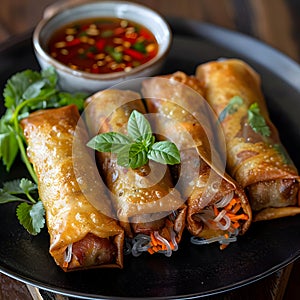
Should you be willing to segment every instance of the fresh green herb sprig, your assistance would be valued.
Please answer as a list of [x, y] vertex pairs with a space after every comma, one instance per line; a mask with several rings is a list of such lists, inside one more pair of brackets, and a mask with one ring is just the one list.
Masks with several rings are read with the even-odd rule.
[[178, 149], [174, 143], [167, 141], [155, 142], [155, 137], [153, 136], [150, 124], [146, 118], [142, 114], [135, 110], [131, 114], [128, 121], [127, 128], [128, 135], [115, 132], [111, 132], [100, 134], [91, 139], [87, 144], [91, 148], [101, 152], [109, 152], [117, 154], [117, 163], [122, 166], [134, 169], [138, 168], [148, 163], [149, 159], [160, 163], [172, 165], [180, 163], [180, 154]]
[[265, 137], [269, 137], [271, 133], [271, 131], [264, 118], [261, 114], [259, 106], [257, 102], [256, 102], [252, 104], [251, 105], [248, 110], [248, 120], [249, 124], [254, 131], [261, 134], [261, 135]]
[[30, 234], [35, 235], [39, 233], [44, 226], [45, 222], [44, 216], [45, 212], [42, 203], [39, 199], [35, 199], [33, 194], [37, 194], [37, 185], [25, 178], [11, 181], [5, 182], [0, 190], [0, 204], [12, 202], [21, 202], [17, 207], [16, 213], [19, 221]]
[[0, 118], [0, 159], [6, 167], [7, 172], [9, 172], [19, 152], [34, 183], [27, 179], [22, 179], [4, 183], [2, 189], [0, 189], [0, 204], [18, 201], [22, 203], [17, 206], [16, 212], [20, 223], [26, 228], [28, 232], [34, 235], [39, 233], [45, 222], [43, 205], [37, 195], [36, 199], [32, 196], [33, 192], [37, 194], [37, 177], [33, 168], [26, 154], [26, 142], [20, 125], [20, 121], [34, 111], [40, 109], [52, 108], [64, 106], [70, 104], [75, 104], [79, 110], [83, 110], [84, 99], [87, 97], [85, 93], [72, 94], [65, 92], [61, 92], [58, 87], [58, 77], [54, 68], [51, 67], [40, 72], [30, 70], [26, 70], [13, 75], [7, 82], [3, 94], [6, 111], [4, 115]]
[[225, 118], [229, 115], [230, 115], [234, 114], [243, 103], [243, 99], [239, 96], [235, 96], [231, 98], [228, 104], [222, 111], [219, 115], [218, 120], [219, 122], [223, 122]]
[[54, 68], [51, 67], [40, 72], [28, 70], [13, 75], [7, 82], [3, 94], [5, 107], [7, 108], [6, 113], [0, 118], [0, 158], [6, 167], [6, 170], [9, 171], [19, 151], [24, 162], [33, 180], [37, 183], [37, 178], [27, 157], [26, 152], [26, 145], [20, 125], [20, 120], [28, 116], [30, 112], [40, 109], [59, 107], [70, 104], [74, 104], [78, 106], [79, 110], [83, 109], [84, 98], [87, 96], [80, 93], [72, 95], [68, 93], [60, 91], [57, 86], [58, 78], [57, 74]]
[[[249, 124], [251, 127], [255, 132], [260, 134], [265, 137], [269, 137], [271, 133], [270, 129], [260, 111], [260, 110], [259, 106], [257, 102], [254, 103], [249, 106], [248, 111], [248, 120]], [[226, 117], [233, 114], [243, 105], [244, 101], [240, 96], [235, 96], [230, 99], [230, 100], [227, 106], [223, 109], [219, 115], [218, 120], [219, 122], [223, 122]]]

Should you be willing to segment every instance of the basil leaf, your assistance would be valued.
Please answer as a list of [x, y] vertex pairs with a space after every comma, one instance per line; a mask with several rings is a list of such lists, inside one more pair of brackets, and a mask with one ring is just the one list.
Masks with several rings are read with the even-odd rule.
[[148, 162], [147, 153], [142, 143], [136, 143], [131, 145], [125, 150], [117, 154], [117, 161], [118, 165], [125, 167], [129, 167], [133, 169], [139, 168], [140, 167], [144, 165]]
[[106, 133], [100, 134], [91, 139], [87, 144], [87, 146], [98, 151], [103, 152], [107, 152], [118, 153], [123, 150], [128, 145], [132, 143], [131, 139], [124, 135], [119, 133], [113, 132], [108, 132], [110, 133]]
[[87, 145], [88, 146], [100, 152], [110, 152], [117, 153], [117, 161], [118, 165], [135, 169], [147, 164], [149, 159], [152, 159], [165, 164], [176, 164], [180, 162], [180, 155], [176, 145], [168, 141], [155, 143], [155, 138], [152, 134], [151, 126], [147, 119], [140, 113], [134, 110], [131, 114], [128, 121], [127, 128], [129, 136], [113, 132], [106, 133], [96, 136], [89, 141]]
[[144, 139], [148, 139], [152, 137], [152, 132], [150, 124], [143, 114], [139, 113], [138, 111], [134, 110], [131, 114], [129, 118], [127, 126], [128, 134], [131, 137], [135, 140], [140, 138]]
[[261, 134], [261, 135], [266, 137], [270, 136], [271, 132], [269, 127], [266, 123], [266, 122], [263, 116], [261, 115], [259, 105], [258, 107], [258, 103], [254, 103], [249, 107], [248, 112], [248, 120], [249, 124], [254, 131]]
[[138, 143], [131, 145], [129, 152], [129, 166], [133, 169], [135, 169], [140, 167], [144, 165], [148, 162], [147, 152], [143, 145], [144, 144]]
[[117, 154], [117, 164], [119, 165], [127, 168], [130, 167], [130, 158], [129, 153], [131, 145], [127, 145], [129, 146], [123, 148], [123, 151], [121, 151], [118, 153]]
[[30, 234], [35, 235], [39, 233], [44, 226], [45, 222], [45, 220], [44, 216], [45, 212], [41, 201], [40, 201], [35, 204], [31, 205], [25, 202], [18, 205], [16, 213], [20, 223]]
[[229, 102], [228, 104], [222, 111], [219, 115], [218, 120], [220, 122], [224, 121], [225, 118], [229, 115], [230, 115], [234, 114], [243, 103], [243, 99], [239, 96], [234, 96]]
[[160, 142], [154, 143], [151, 149], [148, 154], [148, 158], [160, 163], [172, 165], [180, 163], [180, 154], [178, 149], [174, 143], [167, 141], [164, 141]]

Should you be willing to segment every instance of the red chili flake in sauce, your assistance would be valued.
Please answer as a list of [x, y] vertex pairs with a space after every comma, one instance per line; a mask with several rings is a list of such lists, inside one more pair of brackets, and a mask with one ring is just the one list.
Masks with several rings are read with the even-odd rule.
[[80, 20], [67, 25], [56, 31], [50, 39], [48, 45], [48, 50], [51, 56], [62, 63], [78, 70], [99, 74], [123, 71], [129, 71], [133, 68], [147, 62], [157, 55], [158, 49], [158, 43], [151, 31], [144, 27], [136, 23], [127, 20], [116, 18], [98, 18], [92, 19]]

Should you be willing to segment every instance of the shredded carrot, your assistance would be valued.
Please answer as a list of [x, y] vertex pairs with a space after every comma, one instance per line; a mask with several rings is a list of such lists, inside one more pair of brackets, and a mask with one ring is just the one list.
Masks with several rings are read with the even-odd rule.
[[[239, 221], [246, 220], [250, 219], [249, 218], [248, 215], [247, 215], [243, 213], [238, 214], [239, 211], [241, 210], [242, 206], [239, 198], [234, 198], [221, 210], [225, 209], [226, 211], [226, 217], [227, 215], [230, 219], [232, 228], [238, 229], [241, 225]], [[215, 216], [217, 216], [220, 212], [218, 208], [214, 205], [213, 206], [213, 211]], [[225, 224], [225, 220], [221, 218], [220, 223], [224, 225]], [[225, 248], [223, 245], [223, 249]], [[227, 238], [226, 234], [225, 237]]]
[[215, 216], [218, 216], [219, 212], [217, 207], [214, 205], [213, 208]]
[[151, 248], [147, 248], [149, 249], [147, 250], [150, 254], [154, 254], [156, 252], [152, 249], [154, 248], [149, 247]]
[[157, 246], [158, 244], [157, 239], [155, 237], [153, 232], [150, 233], [151, 242], [153, 246]]
[[221, 244], [220, 246], [220, 250], [224, 250], [228, 245], [229, 244]]
[[227, 213], [226, 215], [232, 220], [230, 221], [244, 220], [248, 220], [248, 216], [246, 214], [234, 215], [236, 214]]
[[[163, 238], [168, 241], [171, 250], [175, 250], [175, 245], [173, 244], [171, 236], [172, 236], [171, 232], [173, 231], [174, 226], [174, 222], [171, 220], [167, 218], [165, 222], [165, 226], [160, 230], [159, 235]], [[164, 251], [168, 250], [168, 246], [163, 242], [159, 239], [155, 237], [154, 232], [150, 232], [150, 248], [149, 246], [148, 251], [151, 255], [159, 251]]]
[[152, 247], [155, 252], [158, 252], [160, 250], [158, 246], [153, 246], [155, 247]]
[[228, 203], [230, 204], [228, 204], [223, 208], [228, 211], [231, 210], [233, 206], [237, 203], [237, 200], [238, 199], [234, 198]]
[[242, 204], [238, 203], [232, 208], [231, 212], [234, 214], [235, 214], [240, 210], [241, 206], [241, 205]]
[[240, 224], [237, 222], [233, 222], [232, 226], [237, 229], [238, 228], [240, 227]]
[[[159, 251], [163, 251], [167, 250], [167, 246], [165, 244], [155, 237], [153, 232], [151, 232], [150, 235], [151, 242], [151, 246], [148, 250], [149, 253], [151, 254], [155, 253]], [[160, 235], [165, 238], [166, 238], [162, 233], [166, 231], [167, 231], [167, 234], [170, 238], [170, 232], [165, 228], [164, 228], [161, 233]], [[172, 251], [175, 247], [174, 245], [171, 241], [169, 242], [170, 246], [170, 247]], [[168, 242], [170, 239], [169, 237], [169, 239], [167, 238]]]

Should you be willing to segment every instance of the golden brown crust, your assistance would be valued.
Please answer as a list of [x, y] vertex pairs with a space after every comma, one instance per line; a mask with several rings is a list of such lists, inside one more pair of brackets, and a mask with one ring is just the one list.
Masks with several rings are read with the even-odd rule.
[[[193, 76], [189, 76], [182, 72], [176, 72], [176, 73], [164, 76], [156, 77], [144, 81], [142, 90], [146, 100], [147, 108], [150, 113], [159, 113], [162, 117], [156, 118], [155, 125], [155, 132], [157, 132], [163, 137], [170, 138], [177, 146], [181, 152], [181, 169], [175, 172], [181, 172], [181, 177], [176, 186], [187, 201], [187, 227], [191, 234], [198, 236], [202, 236], [204, 231], [204, 223], [195, 220], [194, 216], [232, 192], [240, 198], [243, 212], [248, 215], [248, 220], [242, 221], [241, 234], [245, 232], [251, 224], [252, 214], [246, 195], [239, 185], [223, 171], [225, 167], [217, 150], [217, 142], [212, 124], [213, 120], [213, 116], [209, 113], [205, 100], [200, 97], [204, 92], [204, 87], [202, 83]], [[225, 233], [220, 230], [211, 230], [206, 238]]]
[[[180, 229], [176, 234], [179, 241], [185, 224], [179, 220], [185, 215], [186, 208], [182, 199], [178, 191], [174, 189], [169, 170], [167, 166], [150, 161], [148, 165], [135, 170], [118, 165], [116, 155], [109, 153], [97, 152], [96, 155], [100, 167], [100, 171], [108, 187], [112, 193], [112, 198], [117, 215], [126, 232], [130, 237], [134, 236], [131, 226], [131, 222], [142, 217], [145, 219], [143, 223], [148, 223], [148, 227], [152, 221], [158, 220], [167, 216], [173, 211], [180, 210], [180, 213], [175, 221]], [[117, 132], [127, 134], [127, 122], [132, 111], [136, 110], [144, 114], [146, 111], [139, 94], [132, 91], [110, 90], [106, 90], [97, 93], [90, 97], [86, 102], [85, 115], [89, 130], [92, 136], [98, 133], [113, 132]]]
[[[57, 264], [61, 266], [65, 271], [69, 270], [65, 263], [64, 255], [68, 246], [83, 239], [90, 233], [101, 238], [112, 238], [118, 249], [116, 260], [109, 266], [123, 267], [123, 245], [124, 233], [115, 220], [99, 212], [88, 200], [78, 183], [74, 169], [72, 148], [75, 135], [77, 139], [77, 150], [84, 167], [80, 170], [86, 173], [81, 174], [82, 184], [87, 183], [85, 178], [93, 176], [94, 169], [90, 166], [94, 163], [85, 145], [87, 135], [85, 129], [81, 123], [76, 134], [76, 127], [80, 116], [76, 107], [72, 105], [61, 108], [44, 110], [33, 113], [27, 118], [22, 120], [22, 125], [28, 145], [27, 154], [33, 165], [38, 178], [39, 195], [42, 200], [46, 213], [47, 228], [50, 235], [50, 252]], [[112, 214], [110, 204], [103, 185], [97, 184], [98, 191], [92, 190], [88, 196], [101, 201], [106, 211]], [[80, 265], [76, 268], [85, 268]], [[102, 267], [106, 265], [93, 266]]]
[[285, 217], [292, 216], [299, 214], [300, 214], [300, 207], [298, 207], [292, 206], [294, 207], [290, 207], [272, 208], [272, 207], [264, 209], [255, 214], [254, 221], [263, 221], [268, 220]]
[[[195, 76], [205, 83], [205, 97], [218, 116], [226, 108], [233, 97], [238, 96], [242, 98], [243, 102], [234, 113], [227, 115], [221, 123], [224, 131], [226, 141], [228, 166], [229, 173], [233, 176], [242, 187], [247, 189], [252, 209], [258, 210], [272, 206], [297, 205], [297, 195], [299, 187], [299, 176], [296, 168], [288, 156], [284, 151], [280, 141], [278, 131], [270, 119], [260, 84], [260, 77], [251, 67], [241, 60], [233, 59], [214, 61], [198, 66]], [[264, 118], [270, 130], [270, 135], [268, 136], [255, 132], [251, 127], [248, 120], [248, 109], [254, 103], [258, 104], [261, 114]], [[266, 187], [263, 192], [258, 192], [262, 187], [262, 181]], [[290, 187], [288, 192], [285, 186]], [[290, 197], [285, 195], [290, 192]]]

